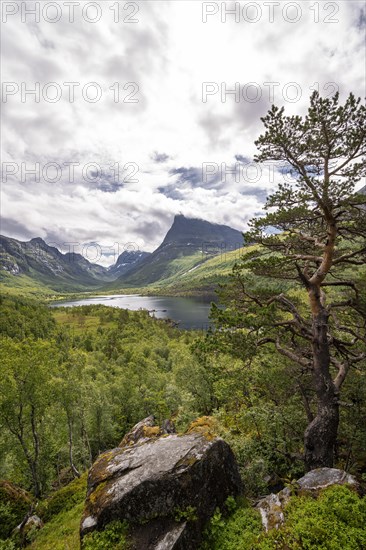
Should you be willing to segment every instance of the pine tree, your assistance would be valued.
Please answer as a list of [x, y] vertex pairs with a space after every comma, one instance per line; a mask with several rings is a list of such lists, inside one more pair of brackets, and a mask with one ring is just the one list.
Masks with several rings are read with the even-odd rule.
[[259, 162], [278, 161], [288, 166], [294, 178], [292, 183], [282, 183], [266, 201], [265, 216], [251, 220], [249, 232], [244, 235], [246, 242], [258, 245], [234, 269], [236, 295], [225, 312], [215, 311], [219, 324], [234, 327], [226, 333], [234, 340], [240, 328], [245, 328], [246, 345], [270, 346], [293, 364], [293, 376], [297, 378], [308, 418], [308, 425], [304, 435], [304, 459], [308, 469], [333, 466], [339, 420], [340, 392], [347, 375], [354, 368], [359, 368], [366, 363], [366, 292], [365, 275], [366, 253], [366, 191], [355, 193], [355, 187], [365, 175], [366, 135], [366, 109], [352, 93], [342, 106], [338, 94], [330, 98], [323, 98], [315, 91], [310, 99], [310, 106], [305, 117], [285, 115], [284, 108], [273, 107], [262, 120], [266, 129], [256, 142], [259, 152], [255, 160]]

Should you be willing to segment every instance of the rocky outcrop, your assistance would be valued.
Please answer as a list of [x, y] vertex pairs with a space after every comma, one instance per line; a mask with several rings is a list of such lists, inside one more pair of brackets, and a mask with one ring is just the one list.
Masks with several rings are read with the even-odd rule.
[[307, 494], [311, 493], [314, 497], [318, 495], [319, 491], [333, 485], [348, 485], [358, 491], [360, 487], [355, 477], [342, 470], [333, 468], [319, 468], [310, 471], [296, 482], [298, 494]]
[[318, 496], [319, 492], [324, 489], [333, 485], [348, 485], [357, 491], [361, 488], [355, 478], [351, 475], [342, 470], [331, 468], [321, 468], [310, 471], [293, 485], [292, 491], [288, 486], [277, 494], [271, 494], [259, 501], [257, 506], [261, 514], [262, 523], [266, 531], [274, 528], [278, 528], [285, 522], [284, 509], [289, 501], [293, 493], [300, 495], [309, 494], [313, 496]]
[[137, 442], [142, 443], [147, 441], [152, 438], [171, 433], [175, 433], [174, 423], [169, 420], [164, 421], [162, 427], [157, 427], [155, 421], [155, 417], [151, 415], [140, 422], [134, 426], [130, 432], [126, 434], [119, 445], [120, 448], [122, 448], [136, 444]]
[[277, 529], [285, 522], [284, 509], [291, 496], [291, 491], [288, 487], [276, 494], [272, 494], [268, 495], [259, 502], [257, 506], [261, 515], [262, 523], [265, 530], [268, 531], [272, 529]]
[[162, 428], [152, 426], [153, 419], [150, 417], [137, 425], [121, 442], [122, 446], [100, 455], [89, 473], [87, 498], [81, 525], [81, 537], [94, 530], [101, 530], [110, 522], [117, 519], [129, 521], [132, 548], [142, 550], [193, 550], [199, 546], [203, 527], [218, 506], [222, 506], [229, 495], [237, 495], [242, 486], [235, 458], [230, 448], [222, 439], [195, 432], [182, 435], [172, 434], [161, 434]]

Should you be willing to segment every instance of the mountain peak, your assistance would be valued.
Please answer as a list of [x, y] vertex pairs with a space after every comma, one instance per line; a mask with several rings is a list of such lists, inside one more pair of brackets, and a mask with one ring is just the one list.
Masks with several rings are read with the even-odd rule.
[[145, 258], [121, 280], [129, 285], [143, 286], [171, 276], [176, 270], [175, 260], [190, 256], [194, 257], [194, 265], [204, 262], [212, 256], [226, 252], [239, 249], [243, 246], [243, 236], [240, 232], [225, 225], [215, 224], [198, 218], [187, 218], [182, 213], [175, 215], [173, 223], [160, 246], [149, 256]]
[[170, 243], [184, 243], [188, 245], [194, 245], [200, 249], [206, 243], [213, 243], [221, 246], [226, 245], [228, 249], [241, 248], [243, 239], [240, 232], [228, 226], [209, 222], [198, 218], [188, 218], [181, 214], [175, 215], [173, 223], [159, 249]]
[[35, 237], [37, 238], [33, 238], [29, 241], [28, 242], [32, 244], [38, 244], [44, 246], [46, 246], [46, 242], [41, 238], [39, 237]]

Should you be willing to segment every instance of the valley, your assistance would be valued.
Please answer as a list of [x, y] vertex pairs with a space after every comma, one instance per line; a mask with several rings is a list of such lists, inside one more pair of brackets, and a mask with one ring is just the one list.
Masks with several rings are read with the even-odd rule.
[[[365, 145], [366, 109], [352, 93], [342, 106], [337, 95], [325, 98], [313, 92], [306, 117], [285, 115], [284, 108], [273, 106], [262, 120], [265, 130], [255, 143], [259, 151], [256, 162], [285, 161], [291, 164], [297, 177], [295, 184], [282, 183], [267, 197], [261, 216], [257, 210], [244, 235], [231, 227], [177, 214], [168, 232], [154, 251], [125, 250], [110, 268], [92, 263], [79, 254], [64, 253], [37, 237], [25, 242], [2, 235], [0, 242], [0, 344], [1, 364], [0, 415], [0, 550], [238, 550], [362, 550], [366, 548], [366, 206], [365, 187], [355, 192], [355, 186], [364, 176]], [[194, 169], [177, 168], [183, 193], [185, 177], [194, 175]], [[178, 189], [168, 186], [162, 191], [176, 197]], [[146, 236], [154, 225], [142, 222], [143, 231]]]
[[21, 292], [30, 296], [41, 296], [46, 300], [63, 299], [70, 295], [129, 294], [133, 293], [167, 295], [171, 296], [212, 295], [218, 283], [223, 282], [240, 256], [243, 250], [243, 238], [240, 232], [229, 227], [196, 219], [190, 219], [178, 214], [160, 246], [152, 253], [140, 251], [124, 251], [118, 258], [115, 264], [107, 268], [91, 263], [79, 254], [62, 254], [57, 248], [48, 246], [42, 239], [35, 238], [28, 242], [22, 242], [2, 236], [0, 242], [0, 283], [3, 290], [14, 294]]

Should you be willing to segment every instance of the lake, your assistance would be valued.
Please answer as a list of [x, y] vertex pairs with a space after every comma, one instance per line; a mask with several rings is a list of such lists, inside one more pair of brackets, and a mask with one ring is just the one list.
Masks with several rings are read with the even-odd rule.
[[52, 307], [70, 307], [101, 304], [102, 305], [121, 308], [135, 311], [141, 309], [145, 309], [149, 311], [151, 315], [159, 319], [171, 319], [177, 323], [180, 329], [193, 329], [206, 330], [210, 325], [209, 318], [210, 306], [212, 299], [200, 297], [175, 297], [153, 296], [131, 295], [111, 295], [109, 296], [101, 296], [52, 304]]

